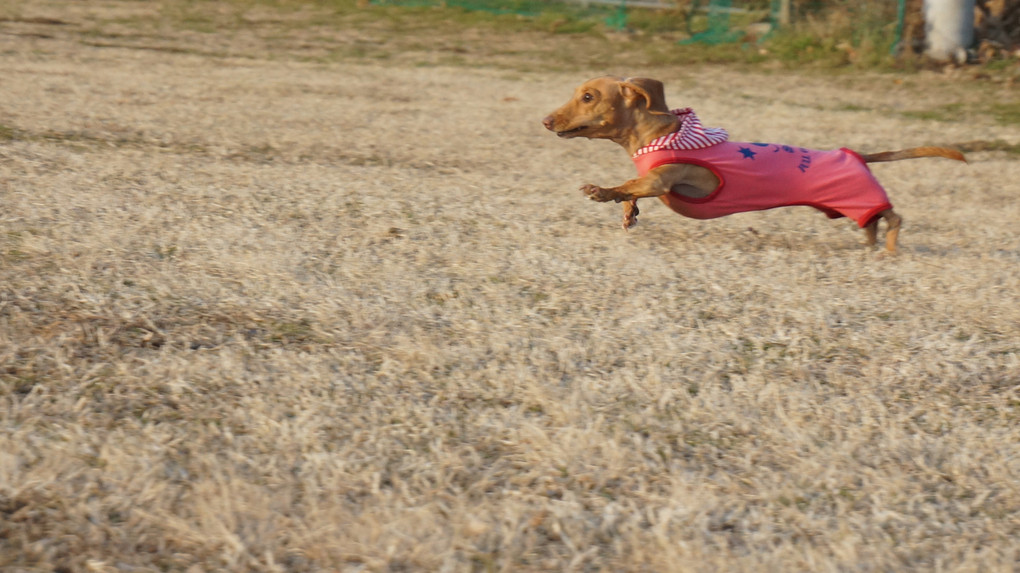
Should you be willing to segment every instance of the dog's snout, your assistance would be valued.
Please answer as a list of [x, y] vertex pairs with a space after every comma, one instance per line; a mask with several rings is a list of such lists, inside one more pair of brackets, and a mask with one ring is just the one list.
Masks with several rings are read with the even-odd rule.
[[554, 128], [554, 119], [552, 115], [550, 115], [545, 117], [542, 121], [543, 124], [546, 129], [552, 131]]

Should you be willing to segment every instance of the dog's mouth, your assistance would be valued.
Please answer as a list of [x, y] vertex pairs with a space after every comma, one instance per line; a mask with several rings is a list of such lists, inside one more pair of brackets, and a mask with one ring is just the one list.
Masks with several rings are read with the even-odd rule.
[[557, 136], [562, 138], [565, 137], [570, 137], [579, 133], [589, 128], [589, 126], [580, 126], [575, 128], [567, 130], [561, 131], [556, 132]]

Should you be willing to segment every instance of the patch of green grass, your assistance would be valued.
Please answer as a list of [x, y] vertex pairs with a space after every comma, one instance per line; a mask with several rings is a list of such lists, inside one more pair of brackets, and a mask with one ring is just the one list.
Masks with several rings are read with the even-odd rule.
[[328, 341], [316, 334], [312, 324], [307, 318], [302, 318], [295, 321], [289, 320], [275, 321], [270, 324], [268, 331], [269, 339], [273, 342], [286, 344], [293, 343], [324, 343]]
[[646, 34], [659, 34], [664, 33], [687, 32], [687, 16], [679, 10], [661, 10], [633, 9], [628, 11], [626, 23], [628, 29]]
[[926, 109], [905, 111], [899, 114], [906, 118], [943, 122], [951, 122], [964, 120], [971, 116], [978, 115], [989, 116], [1002, 125], [1013, 125], [1020, 124], [1020, 101], [1003, 103], [999, 102], [991, 103], [966, 105], [958, 102]]
[[983, 65], [984, 70], [988, 72], [995, 72], [1014, 71], [1017, 69], [1016, 62], [1012, 59], [1006, 58], [989, 61]]
[[850, 112], [869, 111], [873, 109], [868, 107], [850, 103], [845, 103], [840, 105], [832, 109], [835, 111], [846, 111]]
[[1020, 100], [1016, 100], [1008, 103], [997, 103], [992, 105], [990, 110], [993, 117], [1002, 125], [1013, 125], [1020, 124]]
[[160, 260], [167, 260], [172, 259], [177, 256], [178, 252], [178, 247], [174, 245], [162, 246], [157, 245], [154, 249], [154, 253], [156, 257]]
[[792, 30], [778, 32], [762, 44], [774, 59], [790, 66], [809, 66], [825, 68], [839, 68], [848, 67], [890, 69], [896, 66], [896, 60], [890, 53], [891, 40], [878, 34], [870, 34], [858, 40], [853, 39], [850, 33], [834, 33], [830, 35], [820, 35], [815, 33]]
[[767, 44], [768, 50], [781, 59], [801, 61], [807, 59], [816, 60], [829, 57], [834, 48], [832, 44], [812, 35], [789, 32], [785, 32], [775, 35]]
[[959, 103], [952, 103], [933, 108], [921, 110], [912, 110], [906, 111], [901, 114], [905, 117], [913, 119], [938, 121], [943, 122], [955, 121], [960, 119], [963, 108], [963, 104]]
[[29, 254], [19, 248], [23, 241], [23, 233], [20, 231], [8, 231], [0, 236], [0, 267], [4, 263], [16, 263], [24, 261], [30, 258]]
[[414, 0], [407, 1], [395, 0], [376, 0], [371, 3], [379, 8], [392, 8], [406, 10], [422, 10], [443, 11], [445, 22], [458, 25], [494, 24], [505, 31], [520, 31], [525, 29], [542, 30], [554, 33], [586, 33], [605, 26], [619, 16], [617, 8], [583, 4], [542, 2], [531, 0], [448, 0], [444, 1]]
[[16, 249], [12, 249], [4, 253], [3, 258], [8, 261], [16, 263], [24, 261], [30, 258], [29, 254], [22, 251]]
[[768, 59], [767, 53], [762, 53], [759, 48], [746, 43], [733, 43], [710, 46], [697, 44], [678, 45], [674, 43], [651, 43], [643, 47], [645, 59], [651, 65], [728, 64], [752, 64], [759, 63]]
[[18, 139], [19, 131], [12, 127], [0, 123], [0, 141], [10, 141]]
[[161, 20], [175, 22], [176, 27], [187, 30], [208, 33], [213, 33], [223, 29], [228, 20], [235, 19], [240, 13], [235, 5], [235, 9], [229, 11], [217, 10], [218, 6], [207, 6], [193, 0], [184, 0], [184, 1], [165, 3], [161, 6]]
[[1001, 140], [988, 141], [986, 140], [977, 140], [960, 144], [956, 146], [960, 151], [965, 152], [996, 151], [1004, 152], [1015, 155], [1020, 155], [1020, 144], [1011, 144]]

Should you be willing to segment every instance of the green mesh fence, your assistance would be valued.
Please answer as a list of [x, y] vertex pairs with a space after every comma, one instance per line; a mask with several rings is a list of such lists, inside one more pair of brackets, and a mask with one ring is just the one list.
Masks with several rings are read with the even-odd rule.
[[687, 21], [687, 27], [691, 37], [679, 43], [684, 44], [696, 43], [714, 45], [740, 41], [745, 35], [743, 27], [749, 20], [766, 20], [774, 28], [780, 4], [779, 0], [773, 0], [767, 6], [760, 2], [750, 3], [746, 2], [734, 7], [734, 0], [693, 0]]
[[514, 0], [371, 0], [376, 5], [453, 7], [475, 11], [483, 11], [496, 14], [514, 14], [529, 17], [539, 17], [557, 13], [574, 20], [598, 21], [613, 29], [622, 30], [628, 26], [628, 11], [653, 8], [672, 9], [671, 17], [676, 17], [678, 7], [683, 12], [690, 38], [680, 43], [719, 44], [740, 41], [744, 36], [743, 27], [751, 20], [774, 20], [780, 0], [692, 0], [681, 2], [666, 0], [590, 0], [586, 1]]
[[690, 38], [679, 43], [684, 44], [696, 43], [713, 44], [731, 43], [739, 40], [743, 34], [739, 31], [733, 29], [730, 22], [730, 16], [732, 9], [732, 0], [711, 0], [704, 8], [706, 14], [704, 23], [705, 29], [697, 32], [697, 10], [699, 2], [695, 2], [688, 21], [688, 30], [691, 34]]
[[529, 17], [537, 17], [551, 13], [564, 15], [577, 20], [600, 21], [610, 28], [620, 30], [625, 29], [627, 25], [627, 15], [626, 2], [622, 0], [618, 2], [605, 0], [601, 2], [584, 2], [580, 3], [533, 0], [372, 0], [371, 4], [382, 5], [413, 6], [432, 6], [453, 7], [475, 11], [482, 11], [495, 14], [514, 14]]

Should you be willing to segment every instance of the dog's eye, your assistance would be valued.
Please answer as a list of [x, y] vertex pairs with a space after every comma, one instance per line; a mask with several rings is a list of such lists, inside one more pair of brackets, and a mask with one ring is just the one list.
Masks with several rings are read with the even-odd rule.
[[581, 97], [582, 101], [586, 103], [590, 103], [594, 99], [591, 93], [586, 93]]

